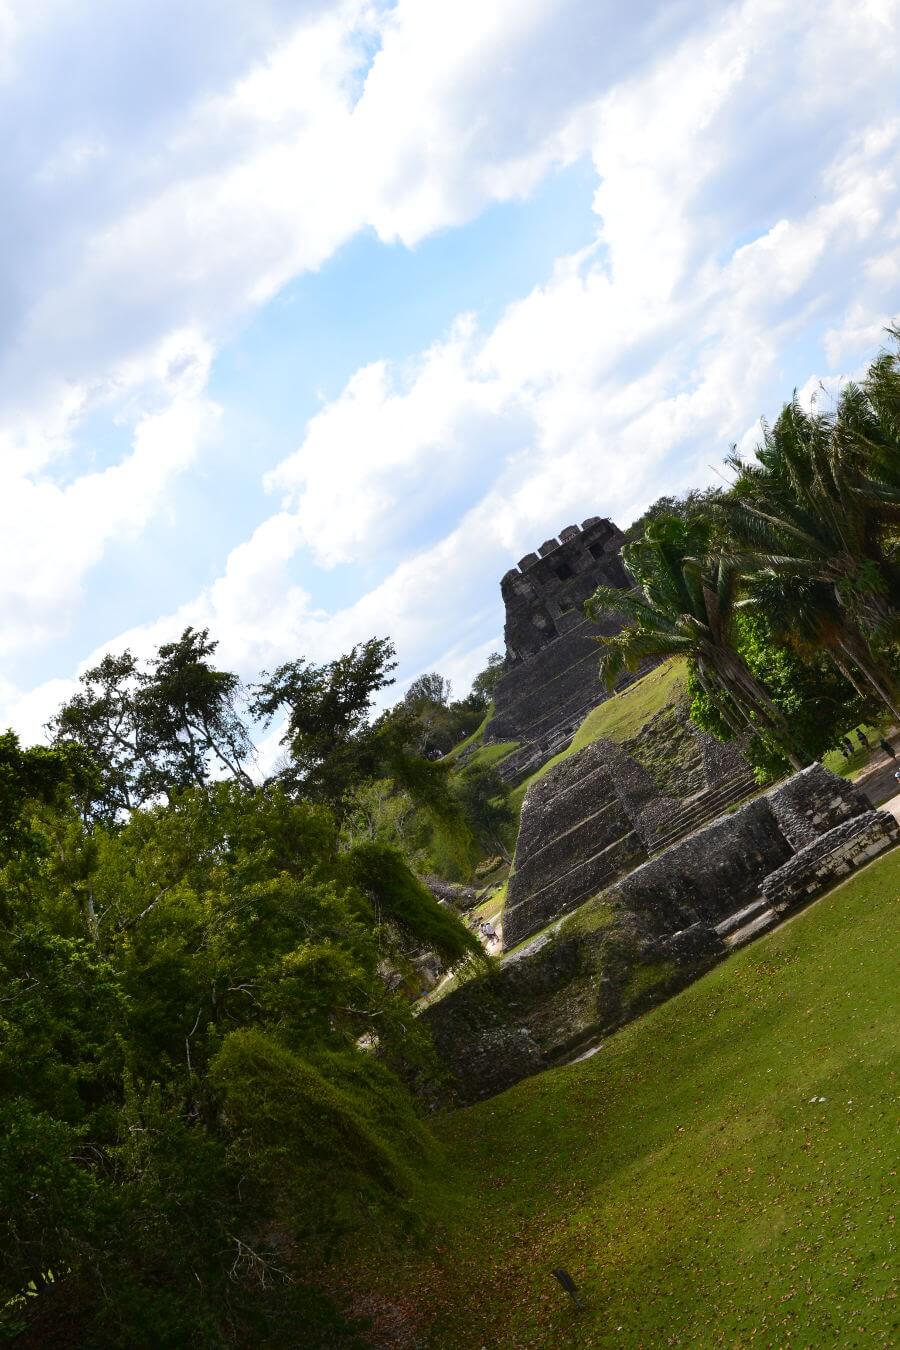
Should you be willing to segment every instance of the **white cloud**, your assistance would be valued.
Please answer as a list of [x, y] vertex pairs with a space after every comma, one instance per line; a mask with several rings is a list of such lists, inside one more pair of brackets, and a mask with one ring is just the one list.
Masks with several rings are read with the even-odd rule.
[[[10, 413], [0, 432], [6, 484], [0, 613], [11, 641], [36, 642], [64, 622], [110, 541], [142, 529], [209, 436], [216, 414], [204, 387], [211, 359], [242, 317], [365, 226], [407, 244], [473, 217], [489, 202], [524, 195], [552, 167], [589, 153], [597, 171], [597, 235], [485, 332], [470, 315], [404, 365], [378, 361], [358, 370], [310, 422], [301, 443], [267, 478], [277, 509], [231, 552], [221, 577], [175, 614], [115, 641], [147, 642], [184, 622], [208, 623], [223, 641], [222, 657], [247, 670], [304, 652], [320, 660], [375, 632], [395, 635], [408, 671], [438, 663], [464, 672], [497, 630], [496, 578], [545, 532], [600, 509], [625, 520], [657, 492], [705, 480], [731, 440], [749, 441], [756, 418], [800, 384], [856, 369], [877, 343], [881, 324], [900, 306], [897, 67], [900, 44], [896, 6], [754, 0], [732, 5], [598, 3], [594, 0], [399, 1], [391, 7], [352, 0], [336, 5], [248, 7], [186, 71], [162, 37], [170, 97], [135, 72], [140, 117], [123, 130], [87, 96], [37, 141], [16, 210], [59, 225], [23, 232], [0, 350], [0, 382]], [[378, 559], [386, 547], [403, 560], [375, 589], [330, 615], [295, 580], [297, 558], [307, 549], [322, 567]], [[100, 406], [133, 429], [129, 454], [104, 471], [70, 473], [74, 430]], [[16, 51], [59, 63], [52, 24], [6, 6], [16, 17]], [[27, 95], [6, 70], [0, 103], [11, 109]], [[111, 100], [105, 65], [96, 86]]]
[[132, 452], [124, 460], [105, 470], [80, 476], [69, 486], [60, 486], [46, 478], [0, 477], [0, 528], [3, 540], [3, 567], [0, 576], [0, 652], [5, 654], [25, 644], [39, 642], [62, 625], [79, 600], [85, 573], [99, 561], [109, 540], [124, 538], [140, 530], [164, 498], [176, 474], [184, 469], [215, 422], [216, 406], [202, 399], [180, 397], [159, 413], [142, 417], [135, 427]]
[[[292, 549], [310, 548], [324, 564], [369, 558], [389, 538], [402, 541], [427, 518], [430, 502], [477, 472], [481, 489], [448, 536], [403, 563], [372, 593], [331, 617], [285, 614], [283, 650], [335, 651], [375, 631], [395, 634], [410, 668], [496, 620], [470, 601], [543, 531], [599, 509], [626, 520], [654, 493], [709, 480], [732, 440], [748, 441], [759, 413], [791, 393], [780, 364], [790, 343], [814, 341], [821, 314], [844, 315], [843, 327], [819, 338], [818, 361], [871, 350], [889, 298], [880, 287], [888, 265], [868, 266], [867, 240], [895, 230], [899, 198], [896, 137], [890, 118], [871, 123], [844, 104], [845, 135], [827, 148], [817, 125], [805, 125], [800, 140], [820, 146], [793, 216], [776, 215], [752, 240], [731, 246], [731, 202], [717, 202], [710, 185], [727, 171], [734, 126], [752, 126], [754, 109], [773, 94], [757, 77], [781, 39], [768, 3], [727, 16], [715, 31], [673, 53], [650, 75], [619, 86], [593, 109], [593, 154], [604, 176], [595, 201], [602, 217], [597, 245], [559, 263], [552, 278], [509, 309], [489, 334], [467, 319], [405, 369], [379, 363], [356, 372], [341, 395], [312, 419], [300, 448], [270, 475], [270, 487], [283, 493]], [[816, 31], [817, 48], [841, 57], [838, 9]], [[751, 178], [745, 185], [749, 214], [768, 196], [768, 184]], [[871, 35], [873, 60], [885, 62], [884, 36]], [[738, 149], [747, 164], [762, 159], [762, 146]], [[801, 68], [811, 51], [799, 41], [792, 61]], [[784, 112], [796, 86], [786, 79]]]
[[[0, 153], [0, 189], [5, 183], [12, 246], [5, 257], [3, 325], [0, 329], [0, 452], [5, 462], [8, 510], [29, 509], [39, 520], [31, 546], [21, 551], [21, 526], [0, 545], [10, 644], [34, 642], [58, 629], [108, 545], [146, 523], [165, 498], [162, 473], [136, 509], [132, 494], [146, 453], [77, 482], [79, 433], [99, 411], [146, 436], [146, 420], [174, 400], [184, 420], [179, 371], [158, 358], [186, 332], [211, 355], [242, 317], [270, 299], [291, 277], [319, 266], [364, 225], [408, 242], [473, 215], [488, 202], [525, 193], [549, 167], [579, 153], [571, 118], [603, 81], [652, 53], [652, 35], [675, 33], [698, 18], [697, 6], [638, 3], [623, 23], [616, 4], [586, 5], [580, 0], [501, 0], [491, 6], [403, 0], [391, 7], [368, 0], [287, 4], [272, 0], [223, 7], [207, 0], [185, 9], [171, 0], [140, 0], [113, 16], [97, 2], [74, 8], [59, 0], [38, 7], [14, 0], [0, 9], [0, 28], [14, 52], [0, 79], [0, 116], [25, 130]], [[376, 480], [367, 508], [346, 524], [347, 547], [359, 551], [376, 513], [403, 492], [403, 460], [424, 421], [429, 390], [418, 376], [419, 408], [397, 401], [397, 452]], [[438, 492], [460, 482], [467, 465], [463, 448], [489, 432], [484, 421], [496, 411], [468, 397], [457, 425], [459, 464], [433, 484]], [[437, 400], [453, 401], [451, 360], [444, 349], [425, 361]], [[190, 464], [198, 447], [181, 429], [166, 460], [167, 481]], [[297, 518], [335, 507], [326, 483], [310, 481]], [[380, 376], [377, 366], [356, 380], [357, 421]], [[347, 553], [338, 539], [321, 557], [332, 563]], [[53, 561], [41, 547], [45, 529], [57, 543]], [[351, 431], [349, 399], [340, 414]], [[84, 512], [95, 528], [84, 539]], [[46, 599], [60, 579], [56, 605]], [[374, 452], [387, 459], [384, 439]]]

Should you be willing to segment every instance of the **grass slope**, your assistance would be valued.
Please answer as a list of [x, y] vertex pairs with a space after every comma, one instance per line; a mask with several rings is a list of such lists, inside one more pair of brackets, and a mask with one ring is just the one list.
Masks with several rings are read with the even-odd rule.
[[475, 766], [491, 767], [496, 764], [519, 747], [519, 741], [508, 741], [500, 743], [483, 744], [470, 755], [461, 767], [461, 773]]
[[[364, 1282], [405, 1303], [414, 1344], [431, 1347], [884, 1346], [896, 1343], [896, 1305], [889, 1300], [896, 1259], [892, 1209], [895, 1204], [897, 1027], [895, 913], [900, 887], [900, 850], [861, 872], [782, 928], [731, 958], [686, 991], [614, 1036], [589, 1061], [534, 1077], [497, 1098], [443, 1119], [438, 1126], [446, 1149], [443, 1186], [422, 1201], [441, 1216], [424, 1242], [391, 1265], [380, 1249]], [[550, 1276], [559, 1264], [571, 1271], [588, 1305], [578, 1314]]]
[[614, 695], [597, 706], [587, 715], [567, 748], [553, 757], [515, 789], [511, 801], [518, 810], [529, 786], [541, 778], [557, 764], [599, 739], [604, 738], [619, 742], [635, 736], [648, 721], [665, 707], [677, 702], [686, 693], [687, 669], [684, 660], [676, 659], [661, 664], [621, 693]]
[[878, 754], [877, 748], [878, 740], [884, 733], [887, 722], [882, 725], [863, 723], [848, 733], [855, 748], [854, 753], [847, 759], [840, 750], [832, 750], [823, 756], [822, 763], [835, 774], [849, 778], [867, 766], [872, 757], [872, 750], [858, 745], [856, 734], [858, 730], [862, 730]]

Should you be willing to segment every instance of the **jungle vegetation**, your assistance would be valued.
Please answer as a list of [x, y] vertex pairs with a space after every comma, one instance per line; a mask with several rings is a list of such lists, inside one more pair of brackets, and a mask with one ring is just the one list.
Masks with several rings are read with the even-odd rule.
[[[296, 658], [249, 685], [216, 665], [216, 640], [191, 627], [143, 661], [129, 651], [104, 656], [49, 724], [47, 747], [23, 747], [11, 732], [0, 739], [0, 1332], [24, 1345], [296, 1346], [300, 1324], [308, 1345], [353, 1345], [356, 1335], [321, 1274], [358, 1231], [414, 1235], [428, 1220], [426, 1196], [442, 1163], [418, 1102], [439, 1069], [412, 1008], [418, 954], [433, 951], [447, 967], [486, 960], [474, 936], [418, 879], [429, 870], [467, 878], [485, 854], [509, 852], [516, 818], [493, 763], [458, 754], [486, 717], [503, 661], [495, 655], [461, 701], [437, 672], [420, 677], [397, 704], [375, 715], [396, 668], [392, 642], [376, 636], [325, 665]], [[896, 718], [900, 587], [900, 336], [829, 412], [788, 403], [749, 462], [730, 455], [731, 486], [656, 504], [630, 532], [624, 556], [635, 585], [630, 593], [599, 589], [589, 612], [616, 611], [627, 625], [600, 645], [601, 672], [611, 682], [649, 656], [688, 658], [693, 719], [722, 737], [742, 736], [763, 777], [811, 762], [861, 719]], [[253, 728], [281, 727], [280, 759], [267, 773], [257, 764]]]

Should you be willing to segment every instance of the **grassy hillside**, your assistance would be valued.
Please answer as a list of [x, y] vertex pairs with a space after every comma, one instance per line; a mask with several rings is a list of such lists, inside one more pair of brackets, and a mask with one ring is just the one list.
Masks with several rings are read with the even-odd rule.
[[884, 719], [883, 723], [879, 725], [864, 723], [854, 728], [848, 733], [855, 748], [854, 753], [847, 760], [840, 750], [834, 750], [823, 756], [822, 763], [831, 771], [843, 777], [852, 777], [869, 763], [872, 751], [858, 745], [856, 734], [858, 730], [862, 730], [869, 740], [872, 747], [877, 747], [877, 742], [887, 728], [889, 719]]
[[585, 718], [568, 747], [549, 760], [537, 771], [517, 787], [513, 795], [513, 803], [518, 809], [529, 786], [542, 777], [557, 764], [598, 739], [604, 738], [616, 741], [624, 741], [636, 735], [646, 723], [663, 708], [677, 702], [686, 692], [687, 670], [684, 660], [676, 659], [662, 664], [623, 691], [595, 707]]
[[[590, 1060], [529, 1079], [500, 1097], [448, 1117], [438, 1125], [447, 1153], [441, 1189], [423, 1198], [429, 1233], [392, 1266], [380, 1250], [359, 1281], [401, 1313], [410, 1338], [390, 1343], [436, 1347], [739, 1346], [888, 1346], [897, 1334], [889, 1290], [895, 1270], [895, 1100], [898, 1024], [893, 946], [900, 881], [900, 850], [874, 864], [771, 935], [731, 958], [686, 991], [614, 1036]], [[578, 1314], [550, 1275], [559, 1264], [571, 1271], [588, 1306]]]

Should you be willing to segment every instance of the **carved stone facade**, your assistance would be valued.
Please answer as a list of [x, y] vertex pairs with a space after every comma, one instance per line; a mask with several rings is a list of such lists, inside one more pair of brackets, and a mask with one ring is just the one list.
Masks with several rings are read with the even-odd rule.
[[[613, 1030], [680, 989], [738, 946], [774, 926], [781, 916], [900, 842], [900, 828], [889, 813], [871, 810], [871, 803], [853, 786], [816, 764], [764, 795], [721, 817], [599, 890], [571, 913], [568, 894], [548, 906], [557, 921], [505, 958], [493, 974], [464, 983], [422, 1014], [452, 1080], [451, 1099], [460, 1104], [485, 1098], [542, 1069], [571, 1060]], [[552, 816], [566, 791], [579, 798], [575, 813], [590, 821], [593, 803], [598, 842], [625, 826], [627, 813], [611, 828], [609, 812], [618, 810], [609, 798], [603, 768], [587, 756], [581, 781], [558, 780], [544, 803], [545, 825], [537, 815], [530, 830], [536, 884], [544, 881], [541, 854], [551, 865], [558, 846]], [[525, 931], [533, 931], [534, 909], [529, 896], [518, 901]], [[573, 858], [590, 849], [589, 830], [573, 838]]]
[[626, 871], [647, 859], [647, 851], [632, 822], [607, 768], [603, 744], [598, 742], [559, 764], [529, 789], [523, 805], [519, 835], [503, 913], [504, 943], [507, 949], [560, 915], [571, 911]]
[[[712, 767], [725, 775], [712, 782], [703, 751], [708, 737], [693, 730], [687, 734], [696, 741], [695, 760], [685, 785], [690, 795], [687, 800], [662, 794], [656, 781], [635, 756], [648, 727], [625, 745], [601, 739], [560, 762], [529, 788], [522, 805], [521, 821], [503, 914], [503, 942], [508, 949], [564, 913], [568, 913], [615, 880], [727, 809], [756, 787], [746, 765], [734, 748], [731, 757], [712, 760]], [[671, 736], [679, 724], [677, 710], [666, 709], [666, 725]]]
[[588, 711], [608, 696], [598, 677], [596, 636], [617, 632], [622, 625], [612, 617], [593, 624], [583, 616], [583, 603], [601, 583], [624, 589], [630, 584], [619, 554], [625, 536], [611, 521], [592, 516], [581, 525], [570, 525], [524, 558], [502, 578], [501, 591], [505, 606], [506, 669], [495, 691], [495, 713], [485, 732], [486, 742], [519, 741], [522, 748], [501, 764], [501, 771], [510, 781], [526, 776], [569, 741]]
[[600, 582], [625, 589], [630, 584], [619, 554], [625, 536], [611, 521], [593, 516], [579, 525], [571, 525], [560, 531], [559, 539], [544, 541], [537, 553], [526, 554], [501, 580], [501, 591], [506, 609], [505, 638], [508, 660], [513, 663], [526, 660], [544, 650], [550, 643], [580, 628], [583, 618], [581, 606]]

